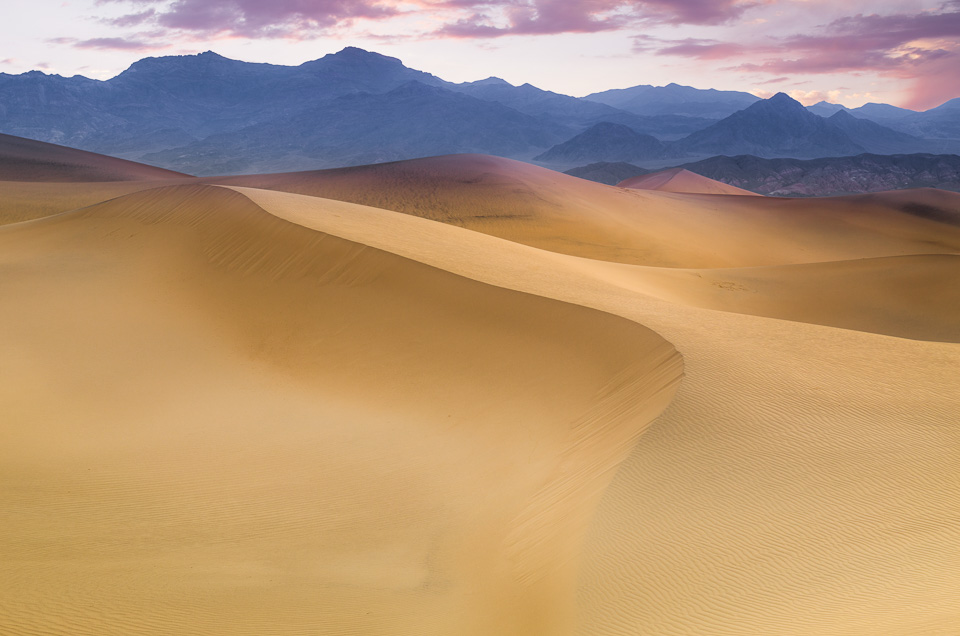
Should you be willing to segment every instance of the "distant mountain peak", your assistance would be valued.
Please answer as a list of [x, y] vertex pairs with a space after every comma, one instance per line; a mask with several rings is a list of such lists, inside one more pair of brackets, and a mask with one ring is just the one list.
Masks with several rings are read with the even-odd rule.
[[853, 120], [857, 119], [846, 110], [842, 109], [827, 118], [829, 120], [841, 121], [846, 120]]
[[626, 125], [610, 122], [599, 122], [587, 130], [539, 155], [533, 160], [551, 163], [573, 163], [594, 158], [611, 162], [620, 162], [658, 158], [664, 154], [666, 148], [659, 140], [649, 135], [639, 133]]
[[801, 105], [800, 102], [791, 97], [787, 94], [783, 92], [778, 92], [767, 100], [769, 103], [780, 104], [794, 104]]
[[509, 82], [501, 78], [493, 76], [471, 83], [478, 86], [489, 85], [512, 86]]
[[190, 55], [179, 55], [147, 57], [137, 61], [130, 65], [121, 75], [162, 69], [201, 68], [213, 65], [219, 66], [225, 64], [241, 65], [246, 63], [225, 57], [213, 51], [210, 50]]
[[387, 62], [392, 64], [403, 65], [400, 59], [352, 46], [348, 46], [335, 53], [328, 54], [319, 59], [324, 60], [367, 61]]
[[752, 112], [768, 112], [797, 114], [798, 116], [819, 117], [809, 111], [799, 102], [785, 93], [780, 92], [767, 99], [758, 101], [748, 107], [741, 112], [745, 113]]

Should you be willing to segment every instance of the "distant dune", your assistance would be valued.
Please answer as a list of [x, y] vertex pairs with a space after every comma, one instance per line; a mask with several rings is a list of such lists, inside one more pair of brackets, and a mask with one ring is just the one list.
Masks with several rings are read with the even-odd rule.
[[743, 267], [805, 263], [925, 253], [960, 252], [960, 227], [949, 227], [933, 218], [918, 218], [914, 210], [930, 208], [930, 214], [954, 211], [960, 196], [926, 190], [848, 198], [806, 200], [719, 196], [612, 188], [520, 162], [481, 155], [458, 155], [361, 167], [288, 174], [213, 178], [208, 182], [263, 188], [359, 203], [452, 224], [548, 250], [588, 258], [639, 265], [694, 268]]
[[636, 634], [775, 634], [779, 636], [951, 634], [960, 621], [960, 582], [960, 428], [960, 343], [960, 195], [933, 189], [803, 200], [609, 187], [514, 161], [478, 155], [458, 155], [337, 170], [205, 179], [148, 177], [123, 183], [0, 183], [0, 235], [0, 523], [0, 625], [13, 634], [283, 634], [632, 636]]
[[187, 175], [156, 167], [108, 156], [9, 135], [0, 134], [0, 181], [57, 182], [91, 182], [147, 180], [183, 177]]
[[656, 190], [666, 192], [685, 193], [760, 196], [755, 193], [704, 177], [682, 168], [674, 168], [650, 174], [632, 177], [620, 182], [617, 186], [626, 188]]
[[103, 155], [13, 136], [0, 134], [0, 225], [39, 218], [93, 204], [136, 191], [155, 187], [158, 181], [188, 180], [192, 177], [167, 170]]

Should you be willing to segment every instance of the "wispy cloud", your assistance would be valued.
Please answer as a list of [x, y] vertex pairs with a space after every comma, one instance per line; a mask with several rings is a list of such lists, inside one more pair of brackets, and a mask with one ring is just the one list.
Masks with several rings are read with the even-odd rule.
[[187, 32], [253, 38], [314, 38], [331, 29], [347, 27], [359, 19], [384, 21], [403, 16], [426, 16], [440, 25], [429, 35], [462, 38], [492, 38], [508, 35], [541, 35], [565, 33], [584, 33], [622, 29], [641, 23], [716, 25], [736, 19], [749, 9], [776, 0], [270, 0], [176, 0], [171, 3], [166, 0], [99, 0], [101, 4], [125, 4], [135, 11], [106, 21], [114, 27], [129, 27], [149, 24]]
[[116, 50], [121, 51], [140, 51], [144, 52], [165, 49], [168, 45], [148, 39], [134, 39], [114, 37], [83, 39], [61, 37], [47, 40], [51, 43], [71, 46], [75, 48], [84, 49]]
[[143, 10], [109, 20], [113, 25], [121, 27], [150, 24], [169, 29], [209, 35], [219, 34], [236, 37], [258, 38], [307, 37], [320, 35], [323, 30], [344, 24], [359, 18], [384, 19], [397, 16], [400, 12], [394, 0], [178, 0], [172, 3], [162, 0], [99, 0], [103, 3], [126, 4]]
[[[913, 81], [913, 106], [926, 107], [953, 96], [960, 81], [960, 0], [952, 0], [936, 10], [907, 14], [847, 16], [816, 28], [812, 33], [734, 43], [714, 40], [692, 39], [663, 42], [656, 48], [656, 54], [714, 61], [725, 60], [732, 62], [726, 70], [783, 75], [871, 72]], [[636, 41], [636, 50], [650, 50], [652, 45], [648, 37]]]
[[497, 0], [485, 2], [460, 1], [444, 3], [471, 10], [470, 14], [443, 26], [438, 32], [443, 35], [466, 38], [485, 38], [509, 35], [526, 35], [572, 33], [587, 33], [623, 29], [643, 23], [714, 25], [724, 23], [739, 17], [746, 11], [765, 2], [737, 0]]

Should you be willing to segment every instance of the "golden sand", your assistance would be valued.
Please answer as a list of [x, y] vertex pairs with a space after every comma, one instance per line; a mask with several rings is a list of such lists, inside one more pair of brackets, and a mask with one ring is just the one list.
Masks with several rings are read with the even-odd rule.
[[0, 625], [12, 634], [885, 634], [952, 634], [960, 622], [960, 451], [956, 276], [960, 241], [960, 196], [926, 190], [814, 201], [634, 190], [601, 186], [505, 159], [459, 156], [334, 171], [187, 181], [89, 198], [81, 209], [0, 227], [0, 525]]
[[630, 178], [621, 182], [617, 186], [625, 188], [655, 190], [667, 192], [685, 193], [735, 195], [750, 196], [762, 196], [747, 190], [707, 178], [682, 168], [670, 169]]

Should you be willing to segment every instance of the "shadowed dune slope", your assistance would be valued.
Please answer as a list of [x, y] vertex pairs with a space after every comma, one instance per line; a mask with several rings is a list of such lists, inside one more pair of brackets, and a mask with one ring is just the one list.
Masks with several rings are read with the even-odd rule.
[[683, 168], [674, 168], [654, 173], [633, 177], [620, 182], [617, 187], [625, 188], [655, 190], [667, 192], [682, 193], [713, 194], [755, 196], [761, 195], [699, 175]]
[[408, 222], [385, 211], [342, 204], [336, 221], [329, 201], [275, 192], [243, 190], [263, 207], [303, 225], [331, 230], [374, 244], [389, 241], [400, 254], [472, 277], [601, 309], [649, 325], [683, 351], [686, 376], [675, 400], [638, 441], [603, 496], [582, 554], [578, 593], [578, 634], [593, 636], [736, 634], [836, 635], [863, 634], [951, 634], [960, 622], [956, 591], [960, 586], [960, 525], [956, 516], [960, 505], [960, 429], [958, 425], [960, 345], [928, 342], [699, 308], [642, 295], [621, 267], [542, 251], [488, 237], [466, 240], [461, 229], [420, 221], [415, 235], [397, 241]]
[[[351, 215], [368, 209], [332, 201], [318, 211], [330, 233], [282, 220], [230, 189], [195, 185], [151, 189], [70, 213], [0, 228], [0, 376], [0, 525], [0, 625], [17, 634], [570, 634], [580, 542], [599, 496], [638, 437], [676, 392], [683, 364], [671, 344], [635, 322], [572, 303], [498, 287], [496, 268], [477, 280], [397, 253], [421, 241], [422, 224], [455, 233], [449, 247], [463, 254], [483, 253], [491, 240], [509, 252], [514, 244], [383, 210], [367, 241], [350, 240]], [[464, 269], [464, 255], [445, 264]]]
[[140, 163], [67, 147], [4, 134], [0, 134], [0, 181], [57, 182], [82, 182], [127, 181], [181, 178], [188, 175]]
[[158, 181], [184, 180], [189, 181], [192, 177], [160, 168], [85, 151], [8, 135], [0, 134], [0, 225], [40, 218], [91, 205], [129, 193], [156, 187]]
[[694, 268], [735, 267], [805, 263], [925, 253], [960, 253], [960, 229], [931, 214], [919, 215], [914, 211], [930, 207], [950, 216], [960, 210], [960, 194], [945, 198], [938, 190], [895, 193], [896, 205], [888, 204], [884, 196], [805, 200], [685, 194], [618, 188], [590, 182], [520, 162], [479, 155], [458, 155], [353, 168], [303, 173], [217, 178], [216, 183], [271, 189], [363, 204], [444, 222], [548, 250], [595, 259], [641, 265]]

